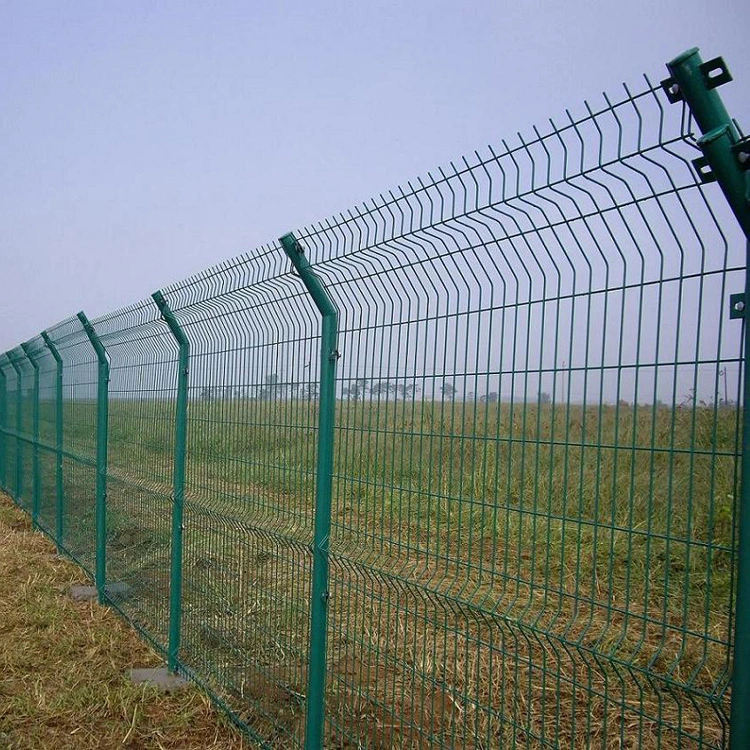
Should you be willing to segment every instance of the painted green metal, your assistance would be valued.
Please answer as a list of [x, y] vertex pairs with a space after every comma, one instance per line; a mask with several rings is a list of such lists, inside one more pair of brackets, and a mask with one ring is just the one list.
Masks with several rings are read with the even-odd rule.
[[160, 290], [151, 295], [161, 314], [178, 344], [179, 349], [177, 379], [177, 395], [175, 409], [175, 429], [173, 479], [173, 499], [171, 541], [170, 611], [168, 654], [168, 666], [171, 672], [178, 671], [182, 615], [182, 579], [185, 483], [185, 469], [187, 442], [187, 422], [190, 344], [187, 337]]
[[17, 385], [15, 403], [16, 452], [16, 478], [14, 490], [11, 495], [16, 502], [20, 504], [22, 501], [24, 486], [24, 473], [23, 469], [24, 455], [24, 451], [23, 442], [21, 438], [23, 431], [23, 386], [22, 371], [16, 358], [11, 357], [9, 352], [9, 358], [11, 365], [16, 373], [16, 379]]
[[[738, 479], [749, 472], [747, 346], [739, 320], [750, 297], [744, 235], [713, 178], [742, 217], [736, 168], [746, 147], [715, 107], [717, 85], [730, 77], [722, 61], [704, 64], [693, 50], [671, 64], [672, 78], [663, 86], [647, 82], [481, 151], [399, 188], [203, 272], [92, 322], [93, 343], [75, 316], [47, 329], [57, 364], [36, 338], [29, 342], [40, 367], [41, 438], [32, 434], [32, 369], [16, 348], [0, 358], [5, 377], [5, 414], [0, 416], [10, 492], [28, 511], [32, 447], [42, 456], [42, 487], [64, 491], [64, 525], [54, 529], [64, 549], [94, 577], [101, 554], [106, 556], [106, 598], [180, 673], [193, 677], [260, 747], [549, 748], [727, 749], [743, 747], [748, 601], [748, 490]], [[695, 179], [696, 121], [707, 128]], [[697, 117], [690, 98], [702, 79], [710, 94], [698, 91]], [[109, 388], [102, 392], [102, 359], [108, 362]]]
[[59, 550], [62, 543], [64, 531], [64, 495], [63, 472], [63, 432], [64, 426], [63, 417], [64, 413], [63, 392], [63, 374], [64, 363], [59, 351], [47, 331], [43, 331], [40, 335], [55, 361], [56, 365], [55, 394], [55, 449], [56, 453], [55, 468], [55, 537]]
[[671, 74], [674, 82], [677, 86], [679, 95], [688, 105], [692, 114], [702, 133], [707, 133], [718, 127], [729, 125], [736, 137], [737, 132], [716, 88], [712, 86], [704, 68], [704, 63], [698, 48], [691, 48], [667, 63], [667, 67]]
[[6, 449], [6, 436], [5, 429], [7, 429], [7, 378], [2, 363], [0, 363], [0, 489], [7, 491]]
[[[750, 416], [747, 405], [750, 405], [750, 373], [748, 367], [750, 360], [750, 332], [747, 327], [750, 317], [746, 317], [743, 326], [744, 347], [743, 392], [742, 439], [741, 490], [737, 524], [738, 530], [737, 560], [736, 607], [734, 639], [734, 660], [732, 678], [732, 700], [730, 724], [730, 750], [743, 750], [750, 747], [750, 655]], [[750, 294], [750, 239], [748, 239], [747, 251], [748, 261], [745, 284], [746, 300]]]
[[[739, 134], [715, 86], [705, 72], [706, 68], [697, 49], [691, 49], [668, 64], [672, 76], [703, 135], [697, 141], [710, 170], [708, 180], [718, 182], [747, 240], [747, 268], [745, 280], [745, 301], [750, 299], [750, 173], [739, 161], [735, 148], [740, 140]], [[736, 613], [734, 624], [734, 660], [732, 678], [732, 704], [730, 724], [730, 748], [739, 750], [750, 747], [750, 616], [750, 414], [746, 406], [750, 403], [750, 334], [747, 323], [743, 327], [744, 348], [743, 389], [742, 440], [741, 489], [738, 516]], [[747, 321], [748, 317], [745, 311], [742, 317]], [[726, 69], [722, 61], [719, 67]]]
[[97, 377], [96, 421], [96, 548], [95, 581], [101, 602], [105, 602], [105, 595], [107, 559], [107, 486], [109, 397], [109, 363], [105, 349], [93, 326], [82, 310], [77, 316], [94, 350], [98, 360]]
[[32, 501], [32, 524], [38, 527], [41, 484], [39, 457], [39, 391], [39, 364], [35, 359], [28, 343], [24, 342], [21, 347], [33, 369], [34, 373], [32, 396], [32, 431], [31, 436], [33, 441], [32, 448], [32, 474], [33, 478]]
[[281, 245], [288, 256], [321, 315], [320, 374], [320, 395], [317, 452], [315, 518], [313, 546], [313, 560], [308, 683], [307, 687], [305, 748], [317, 750], [323, 746], [323, 733], [325, 714], [326, 644], [328, 624], [329, 586], [329, 548], [330, 544], [333, 480], [336, 389], [336, 370], [339, 353], [337, 348], [338, 334], [338, 312], [334, 302], [316, 274], [294, 234], [289, 233], [280, 238]]
[[734, 125], [726, 124], [708, 132], [698, 140], [698, 144], [711, 168], [713, 177], [719, 184], [746, 237], [750, 237], [750, 172], [742, 168], [733, 149], [739, 141], [734, 136]]

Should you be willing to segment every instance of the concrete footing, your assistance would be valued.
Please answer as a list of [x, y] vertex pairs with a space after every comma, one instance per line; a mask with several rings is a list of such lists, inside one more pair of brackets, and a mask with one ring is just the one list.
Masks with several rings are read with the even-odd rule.
[[89, 601], [97, 599], [98, 595], [98, 592], [95, 586], [85, 585], [71, 585], [70, 590], [70, 596], [75, 601]]
[[120, 600], [129, 599], [131, 595], [131, 587], [126, 583], [116, 583], [118, 582], [105, 585], [104, 589], [105, 593], [108, 597], [120, 599]]
[[182, 688], [188, 685], [188, 681], [178, 675], [170, 672], [165, 666], [161, 668], [147, 668], [133, 669], [129, 670], [129, 678], [136, 684], [154, 687], [163, 692], [173, 692]]
[[[78, 601], [90, 601], [98, 598], [97, 587], [89, 585], [72, 585], [70, 589], [70, 595], [73, 600]], [[125, 583], [111, 583], [104, 587], [104, 594], [110, 598], [123, 600], [129, 598], [131, 593], [131, 589], [129, 585]]]

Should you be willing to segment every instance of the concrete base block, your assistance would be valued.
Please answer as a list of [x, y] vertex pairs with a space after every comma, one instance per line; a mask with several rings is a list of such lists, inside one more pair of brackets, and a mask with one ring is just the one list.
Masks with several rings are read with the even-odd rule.
[[[77, 601], [88, 601], [98, 599], [98, 593], [95, 586], [85, 585], [72, 585], [70, 589], [70, 597]], [[131, 592], [131, 587], [126, 583], [111, 583], [104, 586], [104, 592], [107, 597], [122, 600], [130, 598]]]
[[126, 583], [113, 583], [105, 585], [104, 590], [105, 593], [108, 597], [120, 599], [120, 600], [129, 599], [131, 595], [131, 587]]
[[173, 692], [182, 688], [188, 685], [188, 681], [178, 675], [169, 672], [165, 666], [161, 668], [147, 668], [133, 669], [129, 670], [129, 678], [136, 684], [154, 687], [163, 692]]
[[98, 597], [98, 593], [95, 586], [83, 585], [72, 585], [70, 588], [70, 596], [75, 601], [87, 601], [96, 600]]

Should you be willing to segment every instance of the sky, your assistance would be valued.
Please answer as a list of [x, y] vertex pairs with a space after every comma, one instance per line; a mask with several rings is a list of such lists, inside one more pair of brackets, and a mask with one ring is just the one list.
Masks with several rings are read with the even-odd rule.
[[750, 130], [750, 55], [746, 35], [750, 14], [744, 0], [593, 2], [340, 2], [51, 2], [0, 0], [0, 353], [83, 308], [91, 319], [150, 295], [156, 289], [351, 206], [484, 145], [516, 134], [625, 83], [639, 84], [645, 72], [656, 82], [666, 75], [664, 63], [688, 47], [699, 46], [705, 59], [723, 55], [736, 80], [720, 90], [730, 113]]

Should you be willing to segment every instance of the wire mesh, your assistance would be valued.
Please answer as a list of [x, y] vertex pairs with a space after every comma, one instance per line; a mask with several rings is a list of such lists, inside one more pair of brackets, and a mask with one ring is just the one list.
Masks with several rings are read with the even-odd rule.
[[[471, 156], [295, 234], [340, 315], [331, 536], [314, 540], [321, 317], [277, 242], [162, 290], [190, 346], [184, 510], [180, 537], [174, 531], [175, 418], [179, 364], [177, 343], [151, 299], [92, 321], [110, 361], [106, 542], [109, 600], [165, 653], [168, 647], [175, 544], [182, 544], [178, 664], [219, 701], [261, 746], [314, 747], [306, 733], [313, 540], [330, 556], [324, 739], [326, 747], [577, 748], [718, 748], [727, 747], [735, 581], [740, 442], [741, 329], [726, 316], [728, 293], [744, 287], [745, 244], [716, 187], [700, 184], [690, 163], [696, 152], [688, 109], [664, 106], [663, 92], [648, 81], [634, 93], [629, 89]], [[94, 575], [97, 359], [76, 318], [49, 330], [64, 362], [63, 547]], [[32, 367], [19, 348], [1, 358], [2, 481], [19, 504], [30, 508], [35, 439], [42, 457], [40, 520], [48, 531], [54, 502], [54, 359], [34, 340], [39, 369], [39, 437], [33, 438]]]
[[31, 513], [33, 497], [33, 438], [31, 434], [32, 418], [33, 369], [22, 348], [20, 346], [6, 353], [12, 376], [12, 384], [9, 389], [8, 400], [8, 424], [13, 431], [12, 448], [9, 454], [10, 463], [11, 485], [14, 492], [13, 496], [21, 507]]
[[[34, 363], [38, 372], [38, 391], [36, 404], [31, 404], [30, 434], [34, 477], [33, 482], [33, 498], [37, 505], [36, 521], [40, 528], [53, 537], [56, 532], [57, 476], [56, 424], [57, 394], [57, 366], [55, 360], [40, 335], [31, 340], [26, 347], [27, 358]], [[36, 409], [37, 425], [34, 430], [34, 409]]]
[[176, 367], [176, 346], [152, 302], [148, 300], [99, 319], [93, 324], [109, 359], [109, 419], [107, 481], [107, 579], [109, 600], [161, 648], [166, 648], [169, 593], [170, 523], [172, 496], [170, 484], [174, 437], [173, 433]]
[[695, 179], [686, 111], [664, 111], [658, 89], [650, 86], [550, 126], [456, 164], [297, 235], [340, 308], [343, 322], [334, 519], [328, 697], [330, 735], [351, 743], [452, 747], [667, 746], [721, 746], [726, 738], [728, 681], [730, 676], [734, 499], [737, 495], [740, 330], [726, 325], [727, 288], [742, 288], [745, 259], [740, 233]]
[[271, 246], [164, 290], [165, 297], [191, 344], [189, 424], [187, 451], [183, 586], [182, 659], [227, 699], [242, 722], [261, 740], [272, 738], [281, 746], [302, 746], [303, 738], [311, 564], [309, 544], [312, 537], [317, 372], [318, 368], [318, 321], [299, 282], [285, 266], [279, 246]]
[[96, 494], [96, 453], [97, 437], [96, 422], [97, 400], [97, 357], [78, 318], [72, 317], [49, 329], [49, 334], [63, 360], [63, 401], [62, 472], [63, 486], [61, 547], [93, 577], [95, 573], [96, 545], [95, 498]]

